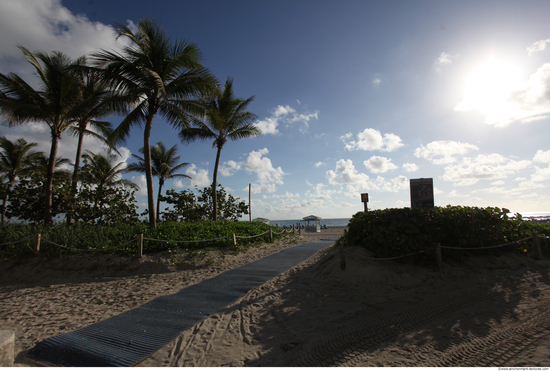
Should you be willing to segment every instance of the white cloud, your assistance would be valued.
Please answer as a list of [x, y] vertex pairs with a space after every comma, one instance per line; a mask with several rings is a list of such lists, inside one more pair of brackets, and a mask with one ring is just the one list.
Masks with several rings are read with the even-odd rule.
[[294, 109], [287, 105], [288, 106], [281, 106], [279, 105], [274, 111], [274, 115], [277, 117], [297, 112]]
[[298, 198], [300, 197], [299, 193], [293, 194], [287, 191], [284, 195], [272, 195], [271, 198], [278, 199], [293, 199]]
[[32, 51], [60, 51], [74, 58], [102, 49], [112, 49], [121, 50], [123, 46], [128, 44], [128, 40], [122, 38], [117, 41], [113, 27], [97, 22], [93, 22], [82, 15], [75, 15], [62, 5], [60, 0], [42, 0], [38, 1], [28, 0], [0, 1], [0, 56], [0, 70], [20, 73], [25, 70], [29, 70], [30, 64], [23, 62], [22, 52], [15, 46], [21, 45]]
[[278, 128], [280, 124], [285, 124], [285, 127], [293, 126], [297, 123], [302, 125], [298, 125], [298, 130], [303, 133], [306, 132], [309, 127], [310, 120], [314, 118], [318, 120], [318, 115], [319, 111], [299, 113], [293, 108], [289, 106], [283, 106], [279, 105], [275, 109], [271, 111], [271, 116], [257, 122], [253, 124], [260, 129], [263, 134], [278, 134], [279, 130]]
[[550, 179], [550, 165], [546, 168], [540, 168], [537, 166], [535, 166], [535, 173], [531, 176], [531, 180], [534, 181], [542, 181]]
[[537, 162], [546, 163], [550, 163], [550, 150], [546, 151], [540, 150], [538, 150], [533, 159], [533, 161]]
[[[245, 161], [237, 162], [231, 160], [224, 163], [222, 167], [220, 167], [220, 173], [224, 176], [232, 176], [239, 170], [243, 169], [250, 173], [255, 173], [257, 177], [257, 182], [252, 183], [251, 189], [252, 193], [261, 193], [266, 192], [271, 193], [276, 191], [277, 189], [276, 185], [284, 184], [283, 180], [284, 172], [280, 167], [275, 168], [269, 158], [265, 157], [269, 152], [268, 148], [264, 148], [257, 151], [251, 151]], [[248, 191], [248, 187], [242, 189]]]
[[317, 162], [316, 164], [315, 162], [315, 167], [327, 166], [326, 165], [326, 163], [324, 162]]
[[195, 188], [193, 187], [198, 187], [198, 188], [210, 186], [212, 182], [209, 178], [207, 169], [200, 169], [194, 164], [192, 164], [186, 169], [185, 174], [191, 177], [190, 182], [190, 187]]
[[326, 184], [325, 186], [323, 183], [319, 183], [314, 186], [313, 186], [311, 191], [307, 191], [305, 196], [311, 198], [309, 199], [320, 200], [329, 200], [333, 197], [330, 196], [338, 191], [334, 190], [330, 190], [326, 189]]
[[390, 161], [392, 160], [385, 157], [375, 156], [371, 156], [368, 160], [364, 161], [364, 166], [368, 169], [373, 173], [384, 173], [390, 170], [396, 169], [398, 167]]
[[380, 185], [380, 190], [388, 192], [398, 192], [399, 190], [408, 189], [410, 185], [407, 177], [403, 176], [399, 176], [394, 178], [387, 181], [384, 178], [380, 177], [377, 178], [377, 181]]
[[339, 184], [361, 184], [366, 185], [370, 184], [369, 176], [363, 173], [358, 173], [353, 164], [351, 160], [346, 160], [340, 159], [336, 165], [335, 171], [331, 170], [326, 172], [326, 178], [328, 179], [329, 183], [334, 185]]
[[139, 195], [142, 196], [147, 195], [147, 188], [145, 175], [141, 175], [137, 176], [133, 176], [129, 179], [138, 186], [138, 190], [135, 195]]
[[357, 134], [357, 140], [346, 143], [347, 139], [350, 139], [353, 135], [349, 133], [339, 138], [344, 141], [346, 150], [372, 150], [378, 150], [390, 152], [400, 147], [404, 146], [401, 139], [396, 135], [392, 133], [388, 133], [383, 135], [377, 130], [372, 128], [368, 128]]
[[476, 183], [481, 179], [500, 179], [505, 178], [509, 175], [519, 170], [527, 168], [531, 165], [531, 161], [526, 160], [522, 161], [509, 160], [498, 154], [493, 154], [489, 155], [479, 155], [474, 158], [463, 158], [461, 163], [454, 165], [449, 165], [445, 167], [442, 179], [446, 181], [453, 181], [457, 185], [472, 185]]
[[330, 184], [335, 185], [346, 185], [345, 195], [352, 198], [357, 197], [357, 195], [367, 190], [373, 191], [377, 190], [389, 192], [396, 192], [399, 190], [408, 188], [408, 182], [406, 176], [399, 176], [393, 179], [387, 180], [380, 176], [373, 180], [366, 174], [357, 172], [351, 160], [346, 160], [340, 159], [337, 163], [334, 171], [330, 170], [326, 172], [326, 177]]
[[231, 176], [241, 169], [241, 163], [238, 163], [234, 161], [230, 160], [231, 161], [224, 162], [222, 166], [219, 169], [222, 176]]
[[451, 56], [450, 54], [443, 52], [439, 55], [439, 56], [434, 62], [434, 67], [438, 73], [441, 73], [443, 68], [448, 66], [452, 64], [452, 58], [455, 58], [455, 56]]
[[265, 183], [269, 182], [279, 184], [283, 184], [282, 178], [285, 174], [280, 167], [274, 168], [270, 159], [266, 157], [261, 157], [269, 153], [268, 148], [264, 148], [258, 151], [254, 151], [250, 152], [248, 158], [243, 164], [244, 167], [247, 171], [256, 173], [260, 182]]
[[378, 86], [382, 83], [382, 75], [379, 73], [378, 73], [374, 75], [373, 78], [372, 82], [373, 86], [377, 87]]
[[[544, 119], [550, 117], [550, 63], [543, 64], [528, 80], [522, 80], [516, 70], [501, 63], [499, 64], [493, 61], [488, 63], [485, 67], [480, 68], [478, 79], [480, 83], [474, 82], [464, 97], [455, 107], [455, 111], [479, 111], [485, 118], [485, 123], [501, 128], [516, 122], [527, 123]], [[496, 66], [491, 69], [492, 64]]]
[[528, 55], [530, 56], [539, 51], [541, 51], [545, 50], [548, 43], [550, 43], [550, 39], [545, 39], [547, 40], [541, 40], [534, 42], [531, 46], [527, 48]]
[[[512, 190], [515, 191], [520, 191], [528, 189], [545, 188], [545, 185], [538, 183], [535, 181], [525, 181], [520, 183], [518, 188]], [[550, 177], [548, 178], [549, 180], [550, 178]]]
[[479, 150], [477, 146], [471, 144], [452, 141], [436, 141], [428, 143], [425, 148], [423, 145], [415, 150], [415, 156], [419, 158], [423, 158], [435, 164], [449, 164], [457, 161], [455, 156], [459, 155], [463, 155], [473, 150]]
[[274, 117], [270, 117], [263, 120], [259, 121], [254, 124], [257, 128], [261, 130], [262, 134], [278, 134], [279, 130], [277, 129], [278, 123], [277, 119]]
[[414, 172], [418, 170], [419, 168], [416, 164], [412, 163], [406, 163], [404, 164], [403, 165], [403, 170], [406, 172]]
[[244, 162], [240, 163], [240, 166], [249, 172], [257, 174], [258, 181], [252, 184], [252, 193], [272, 192], [276, 192], [276, 185], [284, 184], [283, 180], [284, 172], [280, 167], [275, 168], [269, 158], [263, 156], [267, 155], [269, 152], [267, 148], [256, 151], [251, 151], [248, 157]]

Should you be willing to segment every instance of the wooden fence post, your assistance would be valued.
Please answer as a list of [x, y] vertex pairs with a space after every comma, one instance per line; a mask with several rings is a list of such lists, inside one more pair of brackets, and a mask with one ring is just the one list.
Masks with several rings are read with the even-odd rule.
[[273, 241], [273, 236], [272, 229], [270, 226], [269, 231], [270, 241]]
[[437, 262], [438, 270], [442, 270], [442, 255], [440, 243], [436, 243], [436, 250]]
[[34, 244], [34, 253], [35, 255], [39, 253], [40, 244], [41, 234], [36, 234]]
[[143, 257], [143, 234], [141, 234], [138, 236], [138, 240], [137, 257], [139, 258]]
[[532, 236], [533, 240], [532, 245], [534, 250], [536, 251], [538, 259], [541, 260], [543, 259], [542, 250], [541, 251], [540, 241], [537, 232], [534, 232]]
[[234, 246], [237, 246], [236, 235], [234, 234], [232, 235], [233, 241]]

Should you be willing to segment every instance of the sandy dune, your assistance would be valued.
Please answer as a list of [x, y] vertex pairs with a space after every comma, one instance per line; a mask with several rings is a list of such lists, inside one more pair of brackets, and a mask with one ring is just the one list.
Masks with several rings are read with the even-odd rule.
[[[297, 266], [245, 295], [232, 304], [182, 333], [138, 365], [148, 367], [173, 366], [473, 366], [550, 366], [550, 261], [537, 261], [525, 256], [478, 257], [461, 264], [445, 263], [441, 271], [402, 264], [392, 261], [373, 261], [363, 248], [346, 246], [346, 270], [341, 269], [338, 247], [329, 247]], [[343, 228], [331, 228], [318, 234], [304, 234], [273, 243], [249, 248], [245, 254], [224, 255], [212, 250], [191, 263], [185, 255], [157, 254], [140, 259], [101, 257], [42, 262], [38, 259], [17, 265], [10, 261], [0, 261], [1, 276], [0, 329], [10, 329], [16, 332], [16, 362], [20, 365], [37, 365], [24, 354], [39, 341], [50, 336], [74, 330], [121, 313], [162, 295], [176, 292], [184, 287], [290, 246], [322, 238], [342, 235]]]

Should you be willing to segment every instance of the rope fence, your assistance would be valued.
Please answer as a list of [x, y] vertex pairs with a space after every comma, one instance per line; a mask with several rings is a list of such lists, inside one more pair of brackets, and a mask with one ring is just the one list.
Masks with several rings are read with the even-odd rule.
[[401, 258], [425, 253], [429, 253], [429, 251], [435, 250], [436, 254], [438, 269], [442, 270], [442, 249], [465, 250], [478, 250], [498, 248], [508, 246], [515, 245], [528, 240], [532, 240], [532, 247], [536, 254], [538, 259], [542, 261], [543, 257], [542, 250], [540, 244], [540, 239], [550, 239], [550, 236], [540, 236], [536, 233], [533, 233], [532, 236], [508, 243], [491, 246], [481, 247], [462, 247], [442, 246], [438, 243], [435, 243], [434, 247], [419, 251], [394, 257], [384, 258], [365, 257], [348, 251], [344, 251], [343, 246], [340, 246], [341, 268], [345, 270], [345, 260], [346, 254], [349, 256], [355, 256], [363, 259], [383, 261], [400, 259]]
[[18, 241], [2, 243], [0, 246], [7, 245], [12, 245], [27, 241], [34, 239], [33, 247], [32, 249], [36, 255], [39, 253], [41, 243], [48, 243], [57, 247], [72, 251], [76, 251], [88, 253], [112, 251], [137, 241], [137, 257], [143, 257], [143, 241], [145, 240], [158, 242], [175, 243], [193, 243], [210, 242], [224, 240], [232, 237], [234, 246], [237, 246], [237, 239], [251, 239], [263, 236], [269, 233], [270, 240], [273, 240], [273, 234], [280, 235], [284, 233], [290, 233], [288, 232], [296, 233], [296, 229], [300, 232], [299, 228], [292, 227], [288, 230], [284, 227], [282, 232], [275, 232], [270, 228], [269, 230], [257, 235], [251, 236], [237, 236], [234, 234], [213, 239], [199, 240], [190, 240], [186, 241], [178, 240], [165, 240], [143, 237], [142, 233], [138, 237], [114, 247], [110, 247], [98, 249], [80, 249], [66, 246], [41, 238], [41, 234], [37, 234], [33, 237], [24, 238]]

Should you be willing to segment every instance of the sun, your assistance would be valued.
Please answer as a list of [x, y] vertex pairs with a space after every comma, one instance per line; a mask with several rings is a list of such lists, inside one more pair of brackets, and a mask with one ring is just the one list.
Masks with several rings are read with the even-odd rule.
[[487, 61], [473, 70], [465, 82], [462, 101], [454, 109], [464, 111], [475, 110], [483, 114], [486, 118], [486, 122], [491, 123], [505, 122], [507, 118], [516, 116], [519, 107], [513, 102], [512, 96], [513, 92], [518, 90], [522, 83], [519, 68], [510, 63], [492, 58]]

